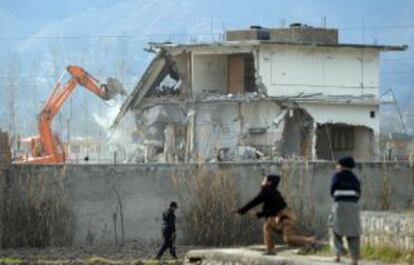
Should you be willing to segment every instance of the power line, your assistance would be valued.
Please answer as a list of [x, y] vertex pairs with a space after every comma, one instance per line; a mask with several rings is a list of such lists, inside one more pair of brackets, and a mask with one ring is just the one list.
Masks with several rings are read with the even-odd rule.
[[409, 61], [414, 60], [414, 58], [383, 58], [379, 60], [383, 61]]
[[383, 75], [396, 74], [413, 74], [414, 72], [414, 71], [397, 71], [393, 72], [382, 72], [379, 74]]
[[[19, 82], [13, 83], [5, 83], [0, 81], [0, 90], [3, 87], [8, 87], [12, 86], [19, 87], [29, 87], [38, 86], [42, 86], [44, 85], [36, 84], [36, 85], [32, 83], [24, 83]], [[136, 82], [125, 82], [125, 81], [121, 83], [124, 85], [128, 85], [135, 86], [136, 84]], [[50, 87], [47, 83], [45, 86]]]
[[380, 26], [362, 27], [350, 27], [338, 28], [338, 30], [345, 30], [343, 31], [352, 30], [370, 30], [387, 29], [414, 29], [414, 25], [390, 25], [388, 26]]
[[[185, 37], [208, 36], [219, 36], [223, 33], [211, 32], [204, 32], [202, 33], [189, 33], [191, 34], [183, 33], [164, 33], [142, 34], [134, 34], [124, 35], [126, 34], [118, 35], [89, 35], [67, 36], [16, 36], [0, 37], [0, 41], [28, 40], [68, 40], [91, 39], [131, 39], [142, 38], [144, 39], [154, 37]], [[360, 27], [339, 27], [338, 30], [346, 31], [359, 30], [367, 30], [390, 29], [388, 30], [397, 29], [414, 29], [414, 25], [386, 25], [382, 26]]]
[[[31, 79], [35, 80], [42, 79], [58, 79], [59, 77], [60, 76], [50, 75], [46, 75], [44, 76], [0, 76], [0, 80], [2, 79], [7, 80], [12, 79], [10, 80], [17, 79]], [[136, 73], [108, 73], [98, 72], [94, 72], [94, 75], [116, 76], [125, 76], [138, 77], [138, 74]]]
[[12, 79], [10, 80], [19, 79], [40, 79], [57, 78], [55, 79], [59, 78], [56, 76], [0, 76], [0, 79], [7, 79], [5, 80]]
[[191, 34], [181, 33], [165, 34], [167, 33], [153, 34], [139, 34], [141, 35], [136, 34], [126, 35], [90, 35], [68, 36], [18, 36], [0, 37], [0, 41], [28, 40], [68, 40], [91, 39], [98, 39], [96, 40], [105, 39], [134, 39], [138, 38], [147, 39], [153, 37], [184, 37], [207, 36], [220, 36], [222, 33], [213, 33], [192, 33]]

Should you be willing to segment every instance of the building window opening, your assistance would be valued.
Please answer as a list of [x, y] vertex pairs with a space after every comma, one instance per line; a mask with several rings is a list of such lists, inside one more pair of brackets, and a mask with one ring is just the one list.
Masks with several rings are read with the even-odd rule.
[[228, 56], [228, 93], [233, 94], [241, 94], [247, 92], [257, 92], [255, 81], [256, 81], [255, 74], [254, 58], [252, 54], [236, 54]]
[[354, 128], [352, 127], [346, 127], [338, 126], [340, 127], [335, 127], [331, 128], [332, 142], [332, 149], [336, 151], [340, 151], [353, 150], [354, 148]]

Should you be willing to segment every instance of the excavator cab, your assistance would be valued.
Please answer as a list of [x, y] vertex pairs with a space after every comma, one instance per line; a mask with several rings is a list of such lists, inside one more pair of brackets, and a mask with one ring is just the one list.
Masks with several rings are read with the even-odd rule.
[[15, 162], [20, 163], [31, 163], [35, 164], [42, 163], [42, 164], [47, 163], [54, 163], [56, 158], [59, 162], [65, 162], [65, 150], [63, 145], [58, 136], [54, 134], [54, 138], [56, 145], [56, 157], [51, 157], [53, 156], [48, 155], [41, 140], [40, 136], [33, 137], [29, 137], [21, 139], [22, 145], [22, 149], [17, 157], [16, 156]]

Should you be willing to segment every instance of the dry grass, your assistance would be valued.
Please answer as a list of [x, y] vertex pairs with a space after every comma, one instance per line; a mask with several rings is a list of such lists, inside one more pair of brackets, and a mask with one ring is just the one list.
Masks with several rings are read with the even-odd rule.
[[237, 208], [240, 204], [240, 190], [234, 178], [226, 175], [221, 170], [217, 170], [210, 172], [206, 166], [201, 165], [196, 176], [186, 176], [181, 184], [186, 186], [187, 193], [183, 208], [183, 227], [187, 242], [191, 242], [191, 244], [207, 246], [224, 246], [257, 243], [261, 235], [261, 227], [260, 222], [251, 218], [242, 218], [233, 213], [233, 210]]
[[310, 203], [302, 198], [298, 198], [300, 199], [295, 200], [292, 206], [296, 213], [298, 218], [297, 225], [299, 231], [304, 234], [309, 235], [317, 236], [318, 238], [322, 238], [326, 237], [328, 231], [327, 228], [328, 226], [327, 217], [319, 213], [314, 203]]
[[[234, 176], [227, 175], [225, 171], [219, 169], [213, 170], [204, 164], [200, 164], [198, 169], [194, 171], [194, 175], [186, 175], [182, 172], [176, 172], [177, 177], [173, 177], [173, 181], [176, 185], [178, 190], [183, 191], [185, 194], [182, 199], [183, 203], [183, 226], [187, 244], [206, 246], [227, 246], [255, 244], [262, 242], [262, 227], [263, 221], [258, 219], [254, 216], [245, 216], [241, 217], [231, 212], [241, 205], [241, 188]], [[283, 175], [280, 189], [285, 196], [289, 204], [295, 211], [298, 217], [298, 229], [303, 233], [309, 235], [315, 235], [322, 237], [327, 236], [327, 216], [321, 214], [318, 210], [317, 205], [308, 199], [303, 192], [299, 191], [290, 192], [289, 177], [296, 177], [304, 178], [309, 177], [299, 169], [292, 166], [285, 166], [281, 172]], [[305, 182], [303, 178], [298, 185], [303, 188]], [[281, 241], [279, 236], [276, 241]], [[304, 176], [298, 176], [299, 173]]]
[[74, 231], [74, 216], [65, 198], [63, 186], [59, 177], [55, 177], [53, 185], [53, 196], [46, 191], [44, 177], [28, 175], [24, 177], [17, 176], [7, 177], [0, 183], [1, 197], [0, 217], [2, 239], [1, 246], [5, 248], [32, 247], [45, 247], [50, 245], [61, 246], [68, 246], [72, 243]]
[[[306, 179], [311, 178], [307, 163], [303, 169], [300, 163], [284, 163], [281, 170], [282, 180], [279, 189], [282, 193], [289, 206], [294, 210], [297, 215], [297, 226], [299, 231], [307, 235], [314, 235], [320, 238], [326, 237], [328, 233], [327, 225], [328, 215], [322, 213], [313, 199], [307, 195], [305, 191]], [[297, 179], [297, 183], [294, 187], [292, 184], [292, 180], [294, 180]]]

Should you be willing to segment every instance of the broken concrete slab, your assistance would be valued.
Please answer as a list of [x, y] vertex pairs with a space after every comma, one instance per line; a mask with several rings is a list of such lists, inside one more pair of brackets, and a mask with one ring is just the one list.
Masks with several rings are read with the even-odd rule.
[[[120, 121], [129, 109], [133, 106], [139, 105], [141, 101], [150, 89], [156, 86], [163, 80], [166, 75], [174, 70], [174, 64], [172, 60], [170, 55], [164, 50], [160, 50], [157, 54], [153, 59], [148, 67], [135, 87], [133, 91], [128, 97], [122, 105], [120, 110], [116, 118], [111, 126], [113, 130], [117, 127]], [[173, 71], [174, 73], [177, 71]]]
[[[184, 261], [184, 265], [192, 265], [196, 264], [205, 265], [225, 265], [229, 264], [240, 265], [334, 265], [339, 263], [334, 262], [334, 257], [332, 256], [297, 255], [297, 249], [289, 249], [282, 247], [278, 247], [277, 255], [271, 256], [267, 255], [263, 255], [263, 247], [249, 247], [245, 248], [210, 249], [198, 250], [192, 250], [187, 253]], [[382, 264], [384, 263], [378, 262], [363, 261], [359, 264], [366, 265]]]

